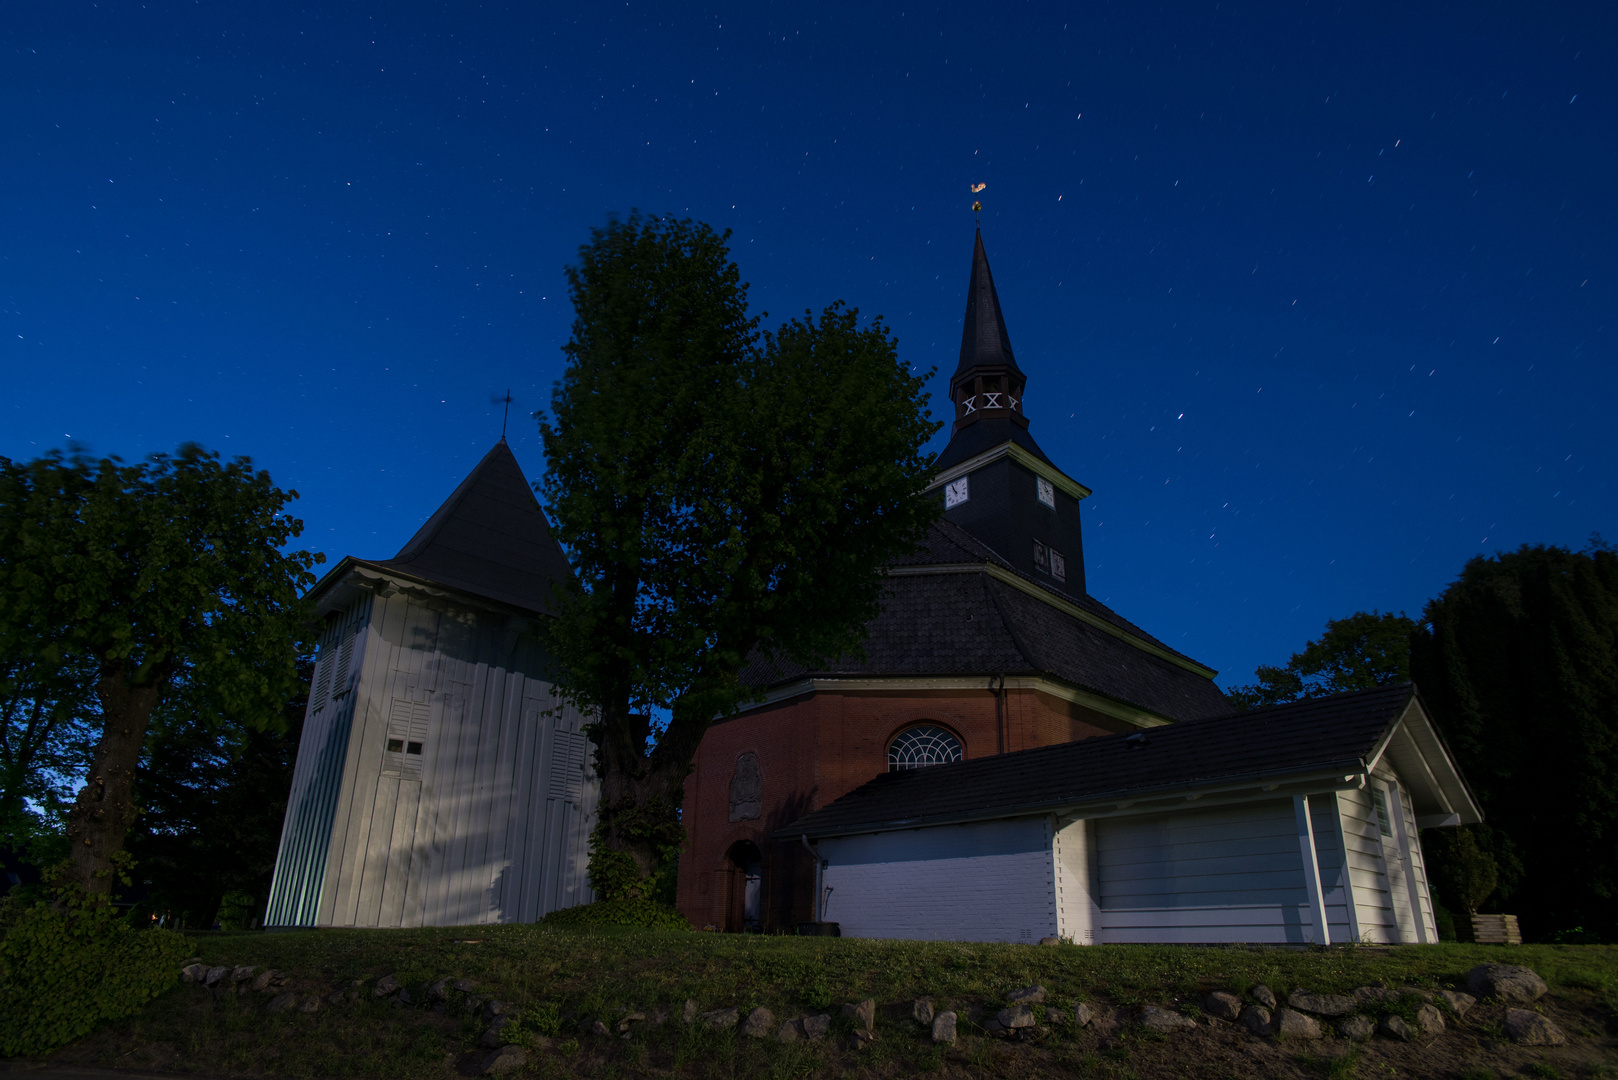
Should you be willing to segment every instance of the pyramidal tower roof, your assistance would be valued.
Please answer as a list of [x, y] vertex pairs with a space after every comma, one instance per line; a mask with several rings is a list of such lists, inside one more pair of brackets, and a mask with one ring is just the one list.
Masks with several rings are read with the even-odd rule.
[[550, 532], [548, 522], [504, 437], [480, 461], [440, 507], [392, 559], [374, 564], [418, 579], [536, 613], [549, 614], [554, 610], [553, 582], [566, 581], [572, 573], [558, 544]]
[[977, 368], [1007, 369], [1021, 379], [1022, 374], [1015, 360], [981, 234], [979, 229], [976, 234], [959, 361], [954, 378], [958, 379]]

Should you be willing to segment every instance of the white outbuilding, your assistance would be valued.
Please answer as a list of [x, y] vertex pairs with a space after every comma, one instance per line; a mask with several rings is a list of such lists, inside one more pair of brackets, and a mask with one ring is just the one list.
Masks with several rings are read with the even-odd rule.
[[1419, 829], [1481, 822], [1481, 814], [1413, 685], [1403, 684], [1250, 712], [883, 775], [781, 830], [780, 837], [813, 845], [819, 858], [818, 920], [838, 923], [844, 936], [946, 940], [1033, 942], [1053, 936], [1081, 943], [1429, 943], [1438, 938]]
[[581, 713], [557, 698], [536, 629], [554, 608], [553, 584], [567, 580], [570, 570], [511, 451], [502, 438], [392, 561], [343, 558], [311, 593], [324, 623], [265, 920], [267, 927], [402, 927], [534, 921], [553, 909], [591, 901], [586, 865], [598, 794]]

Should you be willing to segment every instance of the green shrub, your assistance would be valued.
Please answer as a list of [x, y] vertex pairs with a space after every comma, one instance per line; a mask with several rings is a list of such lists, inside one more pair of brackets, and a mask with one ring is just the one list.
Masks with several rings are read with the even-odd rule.
[[126, 1017], [175, 984], [188, 946], [184, 936], [167, 930], [136, 930], [104, 904], [87, 903], [63, 911], [39, 902], [22, 910], [10, 910], [0, 947], [0, 1057], [43, 1054], [89, 1033], [102, 1023]]
[[597, 901], [596, 903], [557, 910], [546, 915], [542, 922], [551, 926], [583, 926], [600, 925], [691, 930], [691, 924], [673, 908], [642, 898]]

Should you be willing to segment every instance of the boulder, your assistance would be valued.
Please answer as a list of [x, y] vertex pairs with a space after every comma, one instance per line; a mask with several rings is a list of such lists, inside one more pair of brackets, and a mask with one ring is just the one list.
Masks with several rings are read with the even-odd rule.
[[1270, 988], [1263, 984], [1259, 984], [1251, 987], [1250, 994], [1254, 1000], [1267, 1009], [1273, 1010], [1277, 1004], [1276, 996]]
[[1032, 1005], [1044, 1003], [1046, 995], [1045, 987], [1036, 985], [1011, 992], [1006, 997], [1007, 1004], [1023, 1004]]
[[1044, 946], [1058, 946], [1061, 942], [1060, 936], [1044, 936], [1039, 941], [1039, 945]]
[[329, 993], [323, 999], [327, 1005], [336, 1005], [341, 1003], [344, 998], [344, 991], [340, 989]]
[[1434, 996], [1432, 992], [1423, 988], [1409, 985], [1398, 987], [1398, 994], [1402, 996], [1412, 996], [1418, 998], [1423, 1002], [1430, 1003], [1434, 1001]]
[[776, 1027], [774, 1013], [767, 1008], [760, 1006], [751, 1011], [742, 1025], [742, 1034], [747, 1037], [758, 1038], [767, 1038]]
[[1137, 1017], [1138, 1022], [1149, 1030], [1164, 1033], [1169, 1033], [1196, 1027], [1195, 1021], [1177, 1012], [1151, 1005], [1142, 1008]]
[[310, 994], [303, 998], [299, 1006], [299, 1011], [306, 1013], [314, 1013], [319, 1011], [322, 1006], [322, 997], [318, 994]]
[[1386, 1037], [1401, 1041], [1411, 1041], [1415, 1039], [1417, 1034], [1414, 1028], [1401, 1017], [1397, 1015], [1388, 1015], [1382, 1019], [1378, 1026], [1377, 1030]]
[[199, 962], [186, 965], [181, 968], [181, 980], [188, 983], [205, 981], [208, 968]]
[[236, 966], [232, 971], [230, 980], [234, 983], [240, 983], [252, 978], [254, 973], [258, 970], [256, 966]]
[[798, 1042], [805, 1038], [802, 1026], [803, 1016], [798, 1016], [783, 1023], [778, 1030], [776, 1036], [779, 1042], [786, 1044]]
[[451, 982], [451, 978], [445, 977], [429, 985], [426, 990], [427, 1000], [437, 1002], [447, 1000], [449, 986]]
[[1065, 1023], [1067, 1019], [1067, 1014], [1065, 1010], [1055, 1006], [1050, 1006], [1045, 1009], [1045, 1023], [1049, 1025], [1055, 1025]]
[[495, 1019], [494, 1023], [480, 1036], [480, 1046], [490, 1049], [497, 1048], [504, 1044], [507, 1040], [503, 1036], [502, 1031], [514, 1018], [503, 1016]]
[[507, 1045], [484, 1059], [482, 1070], [483, 1075], [496, 1075], [524, 1068], [527, 1062], [527, 1054], [523, 1048], [513, 1045]]
[[858, 1027], [853, 1033], [849, 1041], [849, 1048], [856, 1051], [864, 1049], [877, 1040], [876, 1032]]
[[805, 1017], [802, 1022], [802, 1028], [806, 1039], [812, 1042], [824, 1039], [829, 1032], [831, 1024], [831, 1018], [829, 1014], [820, 1014], [815, 1016]]
[[1375, 1023], [1368, 1017], [1361, 1015], [1354, 1015], [1341, 1020], [1337, 1025], [1337, 1031], [1342, 1037], [1355, 1041], [1361, 1041], [1369, 1038], [1375, 1031]]
[[1434, 1004], [1424, 1004], [1416, 1011], [1416, 1024], [1423, 1034], [1430, 1036], [1437, 1036], [1445, 1030], [1445, 1024], [1441, 1012]]
[[740, 1020], [739, 1011], [735, 1006], [704, 1012], [698, 1017], [699, 1021], [708, 1027], [718, 1030], [728, 1030], [734, 1028]]
[[870, 1031], [874, 1030], [875, 1006], [874, 999], [867, 999], [858, 1003], [848, 1003], [843, 1006], [842, 1011], [843, 1016], [853, 1020], [857, 1030]]
[[280, 973], [276, 969], [266, 968], [257, 975], [251, 984], [253, 991], [264, 991], [273, 983], [279, 982]]
[[463, 993], [470, 993], [477, 989], [476, 981], [469, 979], [456, 979], [452, 984], [453, 989]]
[[1296, 991], [1288, 995], [1288, 1004], [1292, 1009], [1320, 1016], [1331, 1017], [1343, 1016], [1355, 1011], [1356, 1005], [1355, 999], [1347, 995], [1333, 994], [1316, 994]]
[[1275, 1032], [1277, 1036], [1292, 1039], [1319, 1039], [1324, 1034], [1319, 1020], [1293, 1008], [1286, 1007], [1279, 1009], [1275, 1016]]
[[1391, 1001], [1397, 1001], [1400, 996], [1397, 992], [1385, 987], [1364, 986], [1358, 988], [1352, 993], [1358, 1008], [1373, 1008], [1378, 1005]]
[[1565, 1035], [1551, 1020], [1538, 1013], [1527, 1009], [1507, 1008], [1504, 1024], [1505, 1030], [1511, 1039], [1518, 1044], [1528, 1046], [1560, 1046], [1568, 1042]]
[[279, 1013], [291, 1008], [298, 1004], [298, 994], [287, 992], [274, 997], [266, 1006], [266, 1011], [272, 1013]]
[[378, 998], [390, 995], [398, 991], [402, 987], [395, 976], [391, 973], [378, 980], [373, 990], [373, 995]]
[[215, 986], [230, 972], [230, 968], [223, 966], [216, 966], [208, 969], [205, 974], [203, 980], [205, 984], [210, 987]]
[[1087, 1026], [1094, 1020], [1096, 1015], [1093, 1009], [1087, 1004], [1079, 1001], [1074, 1007], [1074, 1021], [1077, 1026], [1082, 1027]]
[[1469, 994], [1455, 991], [1444, 990], [1440, 992], [1440, 998], [1457, 1018], [1462, 1018], [1466, 1013], [1476, 1002], [1476, 998]]
[[1480, 999], [1496, 998], [1506, 1002], [1532, 1002], [1547, 992], [1546, 983], [1532, 970], [1522, 966], [1498, 964], [1483, 964], [1471, 969], [1466, 976], [1466, 988], [1469, 993]]
[[1003, 1028], [1009, 1030], [1034, 1027], [1036, 1022], [1032, 1007], [1026, 1004], [1014, 1004], [998, 1012], [995, 1018], [996, 1022]]
[[1251, 1033], [1260, 1036], [1268, 1036], [1271, 1032], [1272, 1016], [1270, 1011], [1267, 1007], [1260, 1005], [1250, 1005], [1243, 1010], [1238, 1022]]
[[414, 1000], [407, 988], [401, 988], [398, 993], [393, 999], [394, 1005], [408, 1005], [413, 1004]]
[[1219, 991], [1206, 995], [1202, 1002], [1203, 1011], [1212, 1016], [1223, 1020], [1234, 1021], [1239, 1018], [1242, 1010], [1242, 1001], [1235, 995], [1227, 992]]
[[509, 1003], [499, 999], [492, 998], [483, 1003], [483, 1011], [486, 1017], [490, 1019], [506, 1014], [509, 1010]]
[[694, 1022], [698, 1014], [698, 1005], [696, 1001], [688, 998], [684, 1004], [683, 1008], [682, 1017], [684, 1023], [689, 1024]]
[[912, 1003], [912, 1017], [918, 1023], [924, 1026], [930, 1026], [935, 1015], [934, 1002], [931, 997], [916, 998]]
[[954, 1045], [957, 1040], [957, 1014], [951, 1010], [936, 1014], [932, 1024], [932, 1039], [935, 1044]]

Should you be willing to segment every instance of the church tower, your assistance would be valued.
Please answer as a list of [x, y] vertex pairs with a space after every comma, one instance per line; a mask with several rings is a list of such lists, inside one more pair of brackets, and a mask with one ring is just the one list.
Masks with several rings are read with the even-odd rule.
[[950, 441], [939, 457], [931, 489], [942, 492], [946, 518], [973, 535], [1018, 569], [1055, 590], [1081, 597], [1085, 592], [1080, 503], [1091, 491], [1056, 468], [1031, 436], [1024, 409], [1027, 380], [1014, 355], [980, 231], [975, 238], [959, 362], [949, 386], [955, 416]]

